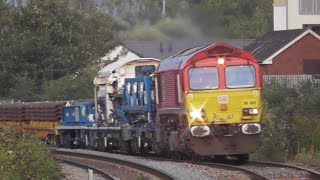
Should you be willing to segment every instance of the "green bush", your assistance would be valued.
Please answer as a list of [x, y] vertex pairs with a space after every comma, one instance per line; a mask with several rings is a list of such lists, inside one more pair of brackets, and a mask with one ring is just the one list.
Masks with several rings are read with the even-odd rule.
[[263, 160], [284, 161], [301, 160], [305, 161], [310, 159], [304, 157], [316, 157], [320, 152], [320, 139], [318, 138], [320, 135], [320, 125], [318, 122], [320, 118], [320, 85], [310, 82], [305, 82], [296, 87], [291, 88], [286, 85], [280, 85], [274, 82], [263, 87], [263, 105], [262, 124], [263, 128], [262, 139], [262, 143], [257, 152], [251, 156], [255, 159]]
[[57, 163], [50, 155], [50, 150], [48, 146], [42, 141], [41, 141], [34, 136], [29, 134], [25, 134], [18, 131], [18, 130], [8, 126], [4, 126], [0, 128], [0, 175], [1, 179], [8, 180], [14, 179], [15, 180], [47, 179], [53, 180], [61, 178], [59, 171], [59, 167]]

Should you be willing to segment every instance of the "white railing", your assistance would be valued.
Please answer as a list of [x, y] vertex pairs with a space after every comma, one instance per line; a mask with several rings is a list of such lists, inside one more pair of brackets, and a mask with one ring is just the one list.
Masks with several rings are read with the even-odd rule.
[[268, 84], [274, 81], [282, 85], [287, 84], [288, 87], [296, 87], [303, 82], [309, 81], [313, 83], [320, 83], [320, 75], [264, 75], [263, 78], [263, 82], [266, 84]]

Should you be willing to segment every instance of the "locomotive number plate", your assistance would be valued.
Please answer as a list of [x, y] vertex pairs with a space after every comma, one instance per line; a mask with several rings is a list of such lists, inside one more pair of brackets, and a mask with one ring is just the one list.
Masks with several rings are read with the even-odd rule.
[[229, 97], [226, 95], [220, 95], [222, 96], [218, 96], [218, 103], [223, 104], [225, 104], [229, 102]]

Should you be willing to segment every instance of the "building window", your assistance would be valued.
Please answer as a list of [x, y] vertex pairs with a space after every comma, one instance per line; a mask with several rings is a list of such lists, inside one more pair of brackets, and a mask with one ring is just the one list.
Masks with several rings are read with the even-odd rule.
[[303, 74], [309, 74], [311, 75], [320, 74], [320, 61], [319, 59], [316, 59], [312, 60], [303, 60]]
[[305, 14], [303, 13], [310, 14], [310, 13], [313, 14], [320, 13], [320, 0], [300, 0], [300, 13]]
[[162, 92], [162, 87], [161, 82], [162, 84], [161, 79], [159, 75], [157, 78], [157, 85], [158, 99], [159, 102], [162, 102], [162, 93], [161, 90]]
[[319, 35], [320, 35], [320, 24], [303, 24], [303, 28], [306, 29], [310, 29]]

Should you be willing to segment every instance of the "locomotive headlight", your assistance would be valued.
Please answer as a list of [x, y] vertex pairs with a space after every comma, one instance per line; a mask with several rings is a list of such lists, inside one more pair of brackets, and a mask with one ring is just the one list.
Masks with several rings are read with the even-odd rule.
[[199, 110], [194, 110], [190, 112], [190, 116], [195, 119], [197, 118], [201, 118], [201, 113], [202, 115], [201, 110], [202, 109], [197, 109]]
[[194, 119], [200, 118], [198, 119], [203, 118], [205, 118], [205, 113], [204, 109], [201, 108], [199, 109], [195, 110], [197, 109], [191, 111], [190, 114], [190, 116]]
[[224, 65], [224, 60], [225, 62], [224, 58], [218, 58], [218, 64], [222, 65], [223, 63]]
[[256, 108], [254, 108], [250, 110], [250, 114], [257, 115], [258, 113], [258, 109]]
[[259, 112], [260, 111], [256, 108], [244, 108], [243, 111], [243, 115], [246, 116], [253, 116], [258, 114]]

